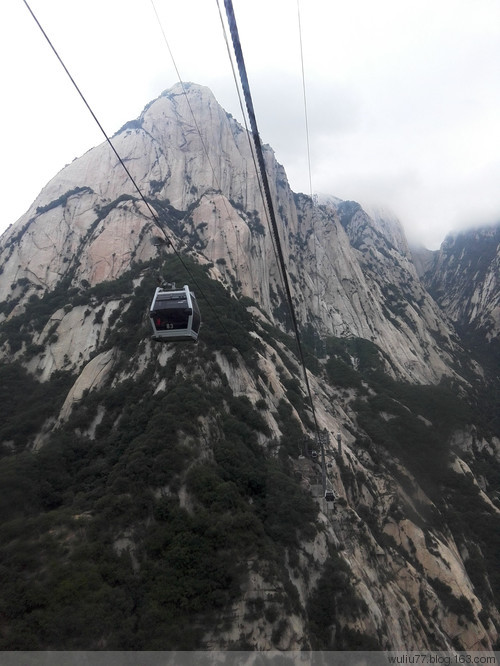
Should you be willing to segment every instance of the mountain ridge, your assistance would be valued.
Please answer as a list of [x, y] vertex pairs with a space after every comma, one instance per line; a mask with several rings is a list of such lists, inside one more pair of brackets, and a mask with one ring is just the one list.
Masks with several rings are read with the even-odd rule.
[[[89, 256], [89, 266], [77, 266], [73, 279], [91, 283], [120, 276], [132, 259], [145, 260], [155, 256], [148, 239], [177, 231], [176, 219], [183, 219], [181, 234], [176, 240], [185, 248], [198, 253], [199, 258], [216, 264], [221, 279], [242, 284], [241, 293], [262, 303], [269, 313], [279, 304], [270, 294], [282, 291], [276, 271], [271, 235], [262, 223], [265, 219], [247, 138], [242, 129], [217, 105], [212, 94], [202, 87], [188, 86], [194, 98], [187, 104], [180, 84], [148, 105], [141, 116], [140, 128], [126, 129], [116, 135], [117, 148], [152, 207], [156, 206], [161, 225], [153, 221], [105, 142], [68, 166], [49, 183], [16, 227], [28, 225], [30, 230], [23, 234], [15, 250], [8, 236], [19, 238], [14, 229], [1, 238], [14, 252], [3, 264], [5, 279], [0, 298], [9, 298], [10, 285], [18, 279], [18, 266], [27, 265], [26, 279], [35, 279], [36, 287], [50, 287], [82, 256]], [[453, 333], [418, 282], [400, 226], [391, 221], [399, 245], [388, 244], [376, 223], [361, 208], [346, 221], [346, 203], [313, 206], [308, 197], [291, 194], [284, 170], [268, 148], [266, 158], [277, 208], [281, 214], [281, 232], [291, 278], [305, 291], [305, 303], [295, 302], [300, 322], [319, 323], [324, 331], [337, 335], [352, 334], [374, 340], [377, 336], [396, 362], [397, 372], [413, 379], [438, 381], [442, 374], [449, 374], [449, 364], [441, 361], [444, 348], [436, 349], [435, 336], [447, 338], [451, 352]], [[369, 283], [364, 276], [370, 269], [355, 252], [361, 247], [366, 256], [370, 251], [387, 264], [383, 271], [371, 272]], [[228, 169], [219, 158], [222, 127], [227, 148], [236, 150], [232, 159], [239, 167]], [[209, 108], [205, 139], [199, 136], [191, 113]], [[408, 308], [390, 284], [410, 283], [412, 306]], [[312, 279], [302, 277], [293, 262], [305, 252]], [[66, 219], [79, 221], [61, 234], [60, 220], [61, 208]], [[405, 317], [398, 322], [386, 313], [405, 309]], [[178, 128], [189, 125], [189, 140], [177, 135]], [[426, 330], [415, 333], [416, 319], [424, 321]], [[188, 118], [182, 123], [177, 123], [181, 107]], [[157, 128], [157, 116], [166, 128], [165, 135]], [[46, 269], [43, 275], [37, 273], [34, 261]], [[190, 144], [197, 159], [188, 158]], [[81, 242], [86, 244], [85, 254], [77, 248]], [[26, 241], [26, 258], [21, 254]], [[385, 311], [376, 305], [382, 300]], [[102, 174], [113, 173], [113, 180]], [[326, 233], [332, 237], [325, 245]], [[261, 285], [261, 276], [268, 277]]]
[[[104, 143], [56, 174], [18, 223], [0, 237], [0, 369], [4, 385], [4, 424], [0, 429], [3, 527], [0, 560], [5, 602], [0, 603], [0, 644], [5, 649], [392, 649], [489, 650], [498, 642], [498, 554], [500, 434], [476, 404], [495, 385], [461, 338], [448, 312], [431, 297], [416, 269], [397, 221], [374, 219], [357, 203], [293, 193], [270, 148], [264, 150], [301, 335], [315, 412], [309, 403], [255, 174], [247, 136], [204, 87], [189, 84], [186, 96], [178, 85], [146, 106], [138, 121], [125, 124], [113, 139], [157, 217], [153, 219]], [[157, 345], [151, 341], [147, 310], [157, 281], [198, 284], [203, 323], [197, 345]], [[325, 502], [322, 474], [339, 499], [332, 508]], [[478, 301], [486, 322], [491, 299]], [[323, 447], [326, 467], [317, 462]]]

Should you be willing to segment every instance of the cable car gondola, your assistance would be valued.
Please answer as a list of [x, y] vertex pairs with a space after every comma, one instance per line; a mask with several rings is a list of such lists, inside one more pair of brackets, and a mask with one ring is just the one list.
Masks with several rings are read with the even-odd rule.
[[327, 502], [334, 502], [336, 499], [336, 495], [333, 489], [327, 489], [326, 488], [324, 497]]
[[190, 341], [196, 342], [201, 322], [200, 311], [194, 294], [190, 291], [188, 286], [184, 285], [183, 289], [166, 289], [158, 287], [155, 292], [150, 309], [151, 322], [154, 333], [153, 340], [161, 342]]

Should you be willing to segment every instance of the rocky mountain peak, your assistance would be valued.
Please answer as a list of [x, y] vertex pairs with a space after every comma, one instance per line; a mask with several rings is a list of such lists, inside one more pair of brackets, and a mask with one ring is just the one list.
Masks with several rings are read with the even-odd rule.
[[[74, 286], [118, 278], [134, 261], [146, 261], [155, 256], [154, 237], [175, 239], [176, 247], [214, 265], [213, 274], [235, 292], [253, 299], [261, 305], [273, 322], [283, 325], [278, 316], [283, 289], [275, 262], [272, 236], [269, 232], [246, 131], [219, 106], [209, 89], [193, 84], [178, 84], [147, 105], [140, 117], [121, 128], [112, 141], [156, 215], [153, 219], [106, 142], [71, 163], [49, 182], [27, 213], [2, 237], [2, 265], [5, 277], [0, 290], [0, 298], [13, 301], [23, 293], [26, 298], [54, 288], [61, 279], [70, 279]], [[295, 293], [295, 304], [301, 324], [313, 326], [330, 335], [364, 337], [382, 346], [394, 374], [418, 381], [438, 381], [444, 375], [449, 375], [453, 333], [418, 280], [399, 223], [378, 213], [375, 219], [354, 202], [327, 201], [324, 205], [291, 193], [283, 167], [277, 163], [270, 147], [264, 151], [275, 204], [280, 220], [280, 234]]]
[[[465, 317], [487, 330], [495, 309], [498, 250], [494, 235], [446, 242], [431, 271], [420, 278], [398, 222], [389, 214], [330, 196], [316, 199], [290, 191], [285, 172], [268, 146], [264, 153], [293, 300], [305, 353], [303, 367], [293, 335], [281, 276], [245, 130], [220, 107], [207, 87], [179, 83], [146, 106], [139, 118], [123, 125], [112, 140], [144, 197], [137, 192], [106, 143], [90, 150], [51, 179], [27, 212], [0, 239], [0, 382], [3, 412], [0, 422], [0, 578], [0, 648], [5, 649], [259, 650], [492, 649], [500, 633], [497, 531], [500, 527], [500, 429], [491, 417], [497, 384], [453, 322]], [[191, 283], [202, 311], [202, 326], [196, 346], [153, 343], [148, 310], [158, 282]]]

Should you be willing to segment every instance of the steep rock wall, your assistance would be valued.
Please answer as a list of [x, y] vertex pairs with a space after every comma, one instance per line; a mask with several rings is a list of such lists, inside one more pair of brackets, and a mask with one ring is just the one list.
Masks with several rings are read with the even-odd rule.
[[[277, 265], [274, 243], [260, 194], [246, 132], [221, 109], [208, 89], [190, 84], [185, 93], [178, 84], [147, 106], [139, 119], [130, 123], [113, 137], [113, 143], [158, 217], [153, 218], [106, 142], [68, 165], [48, 183], [30, 209], [1, 239], [3, 276], [0, 297], [11, 301], [53, 289], [62, 278], [70, 279], [73, 285], [94, 284], [120, 276], [135, 261], [148, 260], [156, 254], [155, 239], [170, 239], [178, 251], [192, 253], [200, 260], [214, 263], [214, 272], [236, 293], [253, 298], [275, 322], [283, 324], [287, 316], [282, 308], [284, 289]], [[332, 199], [316, 205], [307, 197], [291, 193], [284, 170], [268, 147], [264, 147], [266, 166], [279, 222], [279, 232], [299, 323], [312, 326], [322, 335], [365, 338], [376, 343], [386, 353], [394, 375], [420, 382], [437, 382], [444, 375], [454, 374], [449, 368], [458, 349], [451, 326], [422, 287], [410, 259], [401, 229], [394, 221], [373, 220], [357, 205]]]

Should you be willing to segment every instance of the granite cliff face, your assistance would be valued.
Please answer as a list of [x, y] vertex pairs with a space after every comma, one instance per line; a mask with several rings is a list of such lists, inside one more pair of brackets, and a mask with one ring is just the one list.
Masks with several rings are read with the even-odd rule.
[[435, 254], [434, 260], [423, 273], [424, 284], [450, 318], [464, 332], [480, 334], [487, 342], [499, 341], [500, 327], [500, 224], [449, 235]]
[[[198, 261], [215, 263], [213, 275], [241, 295], [250, 297], [260, 304], [275, 323], [283, 292], [246, 134], [223, 110], [206, 88], [190, 85], [187, 97], [179, 84], [146, 107], [138, 120], [127, 124], [112, 140], [139, 187], [162, 221], [156, 224], [107, 143], [93, 149], [61, 171], [46, 187], [24, 216], [3, 236], [1, 299], [15, 299], [22, 290], [11, 287], [21, 280], [24, 297], [52, 289], [60, 280], [69, 277], [74, 285], [94, 284], [120, 276], [133, 261], [147, 260], [156, 255], [150, 239], [173, 235], [179, 250], [195, 253]], [[294, 293], [299, 323], [312, 326], [320, 333], [343, 337], [351, 335], [374, 341], [389, 356], [393, 375], [419, 382], [435, 382], [450, 372], [454, 349], [453, 330], [417, 278], [401, 228], [395, 223], [372, 219], [356, 204], [347, 202], [313, 205], [308, 197], [291, 193], [283, 168], [275, 161], [271, 148], [265, 148], [267, 167], [281, 224], [281, 238]]]
[[[26, 647], [27, 626], [33, 627], [31, 649], [174, 649], [250, 647], [260, 649], [490, 649], [498, 639], [498, 545], [492, 535], [500, 524], [499, 494], [500, 440], [487, 415], [474, 410], [485, 371], [454, 325], [465, 320], [491, 335], [498, 322], [498, 246], [483, 239], [490, 261], [476, 263], [465, 277], [456, 262], [466, 257], [469, 245], [447, 240], [430, 275], [419, 277], [399, 223], [379, 214], [370, 215], [357, 204], [329, 197], [316, 201], [290, 190], [284, 170], [267, 146], [265, 156], [294, 303], [304, 342], [315, 413], [311, 412], [292, 338], [277, 263], [245, 131], [218, 104], [208, 89], [188, 83], [168, 90], [114, 136], [112, 141], [154, 213], [154, 218], [106, 144], [93, 148], [53, 177], [30, 208], [0, 239], [0, 368], [6, 388], [0, 475], [9, 480], [1, 503], [7, 517], [1, 557], [8, 599], [15, 612], [0, 608], [0, 636], [4, 650]], [[198, 293], [204, 321], [198, 346], [156, 346], [149, 338], [147, 311], [157, 278], [188, 281], [172, 245], [184, 259], [203, 294]], [[40, 554], [18, 569], [11, 552], [24, 539], [24, 550]], [[324, 500], [323, 477], [339, 498], [333, 507]], [[18, 530], [27, 521], [36, 526], [36, 539]], [[98, 628], [88, 621], [89, 611], [103, 620]], [[71, 619], [62, 627], [53, 619], [62, 614]], [[322, 443], [326, 465], [318, 463]], [[176, 623], [193, 628], [184, 635]]]

